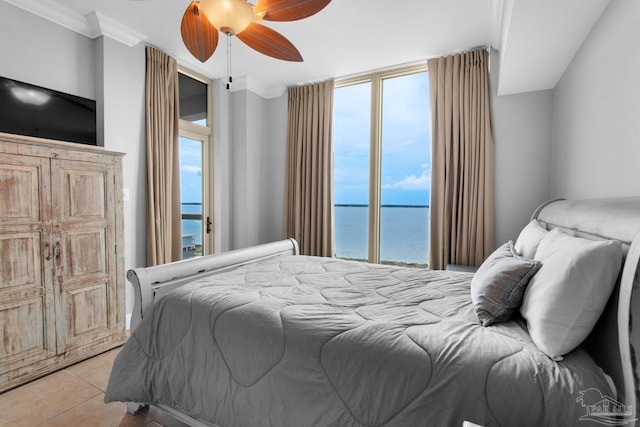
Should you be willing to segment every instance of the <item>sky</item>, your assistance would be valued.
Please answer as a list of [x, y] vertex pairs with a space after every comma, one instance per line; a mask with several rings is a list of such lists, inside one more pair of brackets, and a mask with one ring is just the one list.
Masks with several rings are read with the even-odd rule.
[[[386, 79], [383, 83], [382, 164], [382, 205], [428, 205], [430, 185], [430, 142], [428, 77], [427, 72]], [[336, 88], [334, 100], [334, 204], [368, 204], [370, 132], [370, 83]], [[184, 203], [201, 202], [202, 181], [202, 165], [201, 142], [180, 137], [180, 154], [182, 199]]]
[[[381, 200], [383, 205], [428, 205], [430, 186], [430, 158], [429, 93], [427, 72], [386, 79], [383, 82], [382, 157], [382, 178]], [[334, 99], [334, 204], [368, 204], [369, 178], [370, 122], [370, 82], [356, 85], [337, 88]]]
[[202, 142], [184, 137], [180, 137], [180, 168], [181, 190], [181, 201], [184, 203], [202, 203]]

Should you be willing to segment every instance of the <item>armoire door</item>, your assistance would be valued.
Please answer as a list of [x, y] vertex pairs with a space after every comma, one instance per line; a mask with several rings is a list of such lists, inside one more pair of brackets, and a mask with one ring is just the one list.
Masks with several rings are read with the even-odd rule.
[[82, 161], [53, 159], [51, 165], [52, 187], [52, 209], [55, 220], [53, 235], [53, 259], [56, 266], [54, 281], [56, 289], [57, 335], [57, 354], [88, 351], [94, 346], [102, 344], [120, 331], [117, 306], [115, 230], [114, 169], [113, 164]]
[[0, 375], [22, 368], [55, 355], [56, 349], [52, 251], [51, 240], [48, 229], [51, 218], [49, 206], [51, 196], [50, 191], [49, 159], [0, 153]]

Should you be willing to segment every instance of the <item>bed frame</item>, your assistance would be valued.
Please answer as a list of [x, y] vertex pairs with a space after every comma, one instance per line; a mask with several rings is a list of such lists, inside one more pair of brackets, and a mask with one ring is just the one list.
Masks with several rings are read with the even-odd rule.
[[576, 236], [596, 240], [617, 240], [622, 243], [625, 259], [618, 282], [600, 319], [592, 332], [582, 346], [596, 362], [614, 381], [618, 394], [618, 400], [632, 406], [632, 422], [628, 425], [636, 425], [637, 409], [640, 399], [640, 294], [636, 292], [640, 283], [640, 197], [628, 198], [583, 200], [576, 201], [559, 199], [550, 201], [537, 208], [531, 218], [540, 221], [547, 229], [560, 228]]
[[[534, 213], [531, 219], [537, 219], [548, 229], [559, 228], [578, 236], [594, 240], [612, 239], [621, 241], [626, 256], [621, 275], [603, 315], [583, 346], [601, 368], [613, 379], [618, 393], [616, 399], [632, 407], [634, 421], [637, 415], [636, 410], [639, 403], [640, 389], [640, 295], [636, 290], [640, 283], [640, 197], [634, 198], [604, 199], [572, 201], [559, 199], [544, 203]], [[158, 266], [128, 270], [127, 277], [134, 287], [135, 301], [131, 324], [133, 332], [155, 301], [174, 289], [197, 278], [265, 259], [285, 255], [299, 255], [299, 247], [294, 239], [281, 241], [209, 256], [199, 257]], [[165, 405], [156, 405], [191, 426], [209, 426], [204, 423]], [[128, 412], [136, 413], [147, 404], [131, 402], [127, 404]], [[633, 421], [625, 425], [636, 425]]]
[[[154, 303], [168, 293], [184, 284], [204, 276], [238, 267], [247, 264], [279, 256], [300, 254], [297, 242], [293, 238], [280, 241], [212, 255], [193, 258], [151, 267], [130, 269], [127, 273], [127, 278], [133, 285], [135, 298], [130, 329], [133, 332], [142, 320]], [[169, 413], [179, 420], [195, 427], [217, 427], [217, 426], [205, 423], [167, 405], [157, 404], [157, 407]], [[147, 403], [133, 402], [127, 402], [127, 412], [135, 415], [149, 405]]]

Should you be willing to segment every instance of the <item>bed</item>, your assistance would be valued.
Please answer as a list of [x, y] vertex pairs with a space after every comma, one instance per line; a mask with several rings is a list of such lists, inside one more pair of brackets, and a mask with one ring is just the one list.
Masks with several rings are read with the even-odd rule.
[[[518, 275], [522, 301], [509, 320], [494, 317], [484, 327], [477, 295], [480, 283], [501, 262], [483, 264], [477, 273], [415, 269], [299, 255], [296, 241], [289, 240], [153, 267], [129, 270], [128, 277], [136, 290], [131, 336], [114, 362], [104, 401], [124, 401], [132, 413], [151, 403], [193, 426], [460, 426], [467, 422], [486, 426], [533, 425], [635, 425], [638, 394], [638, 315], [638, 297], [634, 292], [639, 282], [640, 236], [640, 198], [573, 201], [555, 200], [541, 205], [516, 241], [501, 246], [508, 262], [528, 263], [527, 286]], [[554, 318], [549, 307], [564, 297], [544, 301], [558, 289], [545, 289], [565, 263], [554, 242], [581, 243], [595, 257], [582, 262], [597, 268], [577, 283], [604, 282], [599, 276], [610, 265], [614, 272], [610, 290], [582, 287], [566, 304], [592, 305], [594, 300], [605, 298], [590, 325], [572, 348], [555, 348], [542, 324]], [[540, 236], [537, 249], [527, 259], [513, 249], [526, 244], [532, 225]], [[564, 271], [575, 275], [576, 264]], [[551, 324], [551, 335], [562, 328]], [[616, 257], [620, 250], [620, 262], [608, 262]]]

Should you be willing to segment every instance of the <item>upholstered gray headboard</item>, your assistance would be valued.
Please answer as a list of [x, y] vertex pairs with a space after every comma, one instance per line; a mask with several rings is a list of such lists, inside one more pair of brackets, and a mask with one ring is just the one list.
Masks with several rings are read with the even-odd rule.
[[554, 200], [541, 205], [533, 215], [533, 219], [537, 219], [548, 229], [559, 228], [571, 231], [574, 235], [594, 240], [610, 239], [621, 241], [626, 257], [618, 283], [601, 318], [583, 346], [604, 371], [613, 378], [619, 394], [618, 398], [627, 405], [632, 405], [635, 419], [640, 394], [640, 296], [636, 291], [640, 282], [640, 197], [626, 198], [579, 200]]

